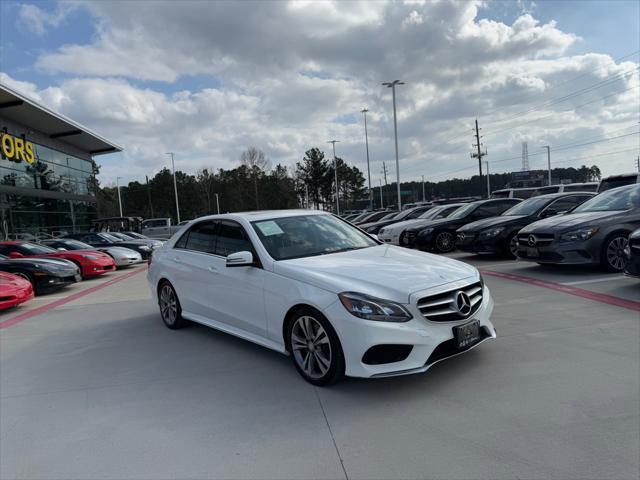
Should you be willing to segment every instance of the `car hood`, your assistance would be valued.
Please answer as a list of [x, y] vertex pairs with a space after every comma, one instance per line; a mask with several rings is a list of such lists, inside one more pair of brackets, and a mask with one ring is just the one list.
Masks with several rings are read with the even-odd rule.
[[68, 260], [61, 258], [29, 257], [21, 258], [0, 260], [0, 264], [29, 265], [39, 264], [46, 268], [57, 269], [65, 269], [70, 268], [75, 269], [76, 267], [74, 263]]
[[426, 219], [411, 219], [389, 224], [385, 226], [385, 233], [390, 232], [399, 233], [408, 228], [417, 227], [423, 224], [426, 224], [434, 220]]
[[624, 213], [624, 211], [604, 211], [602, 212], [587, 212], [573, 213], [555, 216], [532, 223], [521, 230], [521, 233], [538, 232], [552, 232], [579, 227], [583, 225], [590, 226], [595, 223], [597, 224], [602, 221]]
[[436, 227], [446, 227], [460, 225], [464, 225], [468, 220], [467, 216], [462, 218], [452, 219], [448, 218], [429, 220], [425, 220], [424, 224], [413, 227], [409, 227], [413, 230], [421, 230], [425, 228]]
[[477, 277], [479, 272], [473, 267], [461, 262], [444, 257], [394, 246], [382, 245], [358, 250], [275, 262], [274, 267], [275, 273], [336, 293], [347, 291], [354, 291], [381, 298], [407, 304], [412, 293], [471, 277]]
[[521, 220], [526, 218], [529, 216], [521, 215], [511, 215], [507, 216], [503, 216], [493, 217], [472, 222], [463, 226], [458, 230], [461, 232], [467, 232], [483, 230], [489, 228], [501, 226], [506, 225], [510, 223], [517, 223]]
[[126, 247], [119, 247], [114, 246], [110, 247], [97, 247], [96, 249], [103, 252], [118, 256], [135, 256], [140, 254], [137, 251]]

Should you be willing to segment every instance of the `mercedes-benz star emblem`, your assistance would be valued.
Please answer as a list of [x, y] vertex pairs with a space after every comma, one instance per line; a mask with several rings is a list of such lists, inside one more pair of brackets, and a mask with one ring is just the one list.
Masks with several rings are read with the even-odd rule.
[[536, 245], [536, 237], [533, 235], [529, 235], [527, 242], [528, 242], [528, 245], [532, 247]]
[[463, 291], [459, 291], [456, 295], [455, 301], [456, 307], [460, 314], [464, 316], [468, 315], [471, 311], [471, 301], [469, 296]]

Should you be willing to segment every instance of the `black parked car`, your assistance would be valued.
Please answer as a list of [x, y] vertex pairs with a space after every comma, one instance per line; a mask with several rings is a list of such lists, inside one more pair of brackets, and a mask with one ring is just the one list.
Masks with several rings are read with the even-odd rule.
[[116, 246], [128, 248], [136, 251], [140, 253], [143, 259], [149, 259], [153, 250], [163, 245], [161, 241], [150, 239], [122, 240], [106, 232], [87, 232], [85, 233], [78, 233], [67, 235], [65, 238], [75, 239], [95, 247]]
[[624, 271], [626, 275], [634, 277], [640, 278], [640, 229], [636, 229], [629, 237], [627, 246], [624, 251], [627, 258], [627, 262]]
[[357, 225], [362, 229], [371, 234], [377, 234], [381, 228], [401, 221], [415, 219], [419, 217], [419, 216], [433, 208], [433, 206], [420, 206], [398, 212], [398, 214], [390, 218], [383, 218], [378, 221]]
[[0, 271], [11, 273], [21, 277], [29, 281], [32, 285], [36, 294], [40, 294], [55, 290], [81, 280], [81, 276], [78, 266], [70, 261], [64, 259], [44, 258], [18, 258], [14, 259], [0, 254]]
[[490, 218], [470, 223], [458, 229], [456, 247], [464, 252], [499, 254], [515, 257], [517, 253], [517, 234], [520, 229], [535, 221], [567, 212], [595, 195], [594, 193], [582, 192], [584, 193], [559, 193], [536, 196], [526, 200], [514, 206], [497, 217]]
[[474, 221], [497, 216], [522, 201], [521, 199], [511, 198], [501, 198], [476, 201], [461, 207], [446, 218], [432, 221], [424, 226], [406, 229], [405, 236], [409, 246], [413, 246], [421, 250], [431, 250], [441, 253], [452, 252], [456, 247], [456, 231], [463, 226]]
[[559, 264], [591, 264], [600, 265], [606, 270], [620, 272], [625, 268], [627, 257], [624, 253], [628, 240], [629, 234], [640, 226], [640, 184], [636, 184], [609, 190], [601, 193], [577, 207], [568, 214], [535, 222], [523, 228], [518, 235], [518, 258], [544, 264], [548, 263]]

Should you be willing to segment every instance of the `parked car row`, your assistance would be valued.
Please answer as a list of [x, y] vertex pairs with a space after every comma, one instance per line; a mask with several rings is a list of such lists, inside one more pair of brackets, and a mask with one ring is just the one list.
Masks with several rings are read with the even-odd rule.
[[[143, 262], [151, 257], [151, 252], [162, 245], [160, 241], [149, 239], [143, 236], [120, 233], [77, 233], [61, 238], [52, 238], [42, 239], [39, 243], [23, 240], [0, 242], [0, 310], [12, 307], [29, 300], [35, 295], [44, 294], [82, 280], [100, 275]], [[25, 282], [29, 284], [29, 290], [25, 286]]]
[[[638, 243], [637, 237], [633, 237], [635, 248], [630, 247], [629, 234], [640, 226], [640, 184], [632, 182], [625, 186], [611, 189], [605, 188], [602, 193], [576, 191], [572, 188], [561, 188], [562, 192], [542, 194], [524, 200], [517, 198], [495, 198], [467, 203], [427, 207], [416, 219], [402, 221], [398, 214], [384, 221], [384, 226], [377, 230], [378, 239], [383, 242], [438, 253], [448, 253], [456, 249], [475, 254], [496, 254], [538, 263], [587, 264], [599, 265], [608, 271], [623, 271], [627, 264], [631, 265], [629, 275], [636, 275], [633, 265]], [[377, 233], [374, 229], [364, 228], [369, 233]], [[367, 225], [355, 224], [361, 228]]]

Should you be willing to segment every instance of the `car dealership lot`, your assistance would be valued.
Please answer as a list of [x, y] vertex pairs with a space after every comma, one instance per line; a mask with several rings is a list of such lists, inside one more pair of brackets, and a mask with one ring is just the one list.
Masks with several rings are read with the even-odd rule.
[[[636, 478], [639, 460], [640, 281], [587, 268], [540, 267], [534, 264], [456, 253], [449, 255], [482, 268], [496, 303], [493, 319], [499, 337], [463, 355], [441, 362], [425, 374], [376, 380], [349, 379], [328, 388], [313, 387], [299, 377], [287, 357], [197, 325], [175, 332], [163, 327], [156, 306], [151, 304], [143, 266], [80, 283], [0, 316], [0, 324], [23, 314], [23, 319], [0, 330], [0, 478], [516, 478]], [[60, 305], [45, 311], [52, 302]]]

